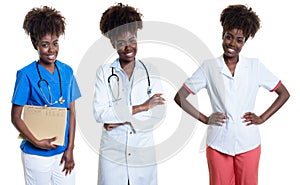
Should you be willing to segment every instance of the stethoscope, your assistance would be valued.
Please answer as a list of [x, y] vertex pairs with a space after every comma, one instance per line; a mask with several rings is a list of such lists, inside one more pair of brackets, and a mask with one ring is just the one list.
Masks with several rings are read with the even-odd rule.
[[[61, 104], [62, 104], [66, 101], [65, 100], [62, 95], [62, 84], [60, 72], [56, 64], [57, 63], [54, 63], [55, 67], [58, 72], [60, 87], [60, 97], [58, 101], [53, 102], [52, 99], [52, 95], [49, 83], [48, 82], [48, 81], [42, 78], [38, 65], [38, 62], [36, 62], [36, 67], [40, 80], [38, 82], [38, 86], [44, 98], [49, 105], [53, 105], [59, 102]], [[49, 101], [41, 87], [41, 83], [44, 82], [47, 86], [50, 98], [50, 101]]]
[[[120, 92], [119, 81], [119, 77], [118, 75], [114, 73], [114, 67], [112, 67], [112, 73], [108, 78], [108, 82], [111, 93], [113, 97], [113, 101], [121, 100], [120, 99]], [[144, 63], [140, 60], [137, 60], [141, 63], [145, 70], [147, 77], [148, 84], [147, 91], [148, 96], [150, 96], [152, 90], [151, 87], [150, 79], [148, 71]], [[114, 94], [111, 86], [111, 78], [115, 78], [117, 82], [118, 92], [117, 90], [117, 95]]]

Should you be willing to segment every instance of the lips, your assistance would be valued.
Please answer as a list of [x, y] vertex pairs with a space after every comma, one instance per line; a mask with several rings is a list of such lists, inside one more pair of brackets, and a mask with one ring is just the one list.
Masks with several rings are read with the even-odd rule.
[[235, 50], [230, 48], [226, 49], [229, 50], [227, 51], [231, 53], [235, 52]]
[[130, 53], [125, 53], [125, 56], [128, 57], [129, 57], [129, 58], [134, 56], [134, 52], [128, 52]]
[[239, 52], [237, 50], [229, 47], [225, 47], [224, 50], [224, 51], [226, 55], [231, 55], [229, 56], [234, 55], [235, 55]]
[[48, 60], [55, 60], [56, 56], [55, 54], [51, 54], [53, 55], [49, 55], [47, 56]]

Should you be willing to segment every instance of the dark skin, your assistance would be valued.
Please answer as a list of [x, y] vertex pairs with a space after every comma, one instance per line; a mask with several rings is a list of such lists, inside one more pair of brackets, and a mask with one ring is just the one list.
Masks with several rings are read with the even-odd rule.
[[[135, 58], [137, 51], [137, 44], [134, 40], [136, 35], [129, 32], [127, 32], [117, 37], [116, 41], [111, 41], [119, 56], [119, 58], [120, 64], [122, 68], [126, 73], [129, 79], [131, 78], [134, 68], [134, 64]], [[140, 105], [136, 105], [132, 106], [132, 113], [133, 115], [139, 112], [146, 111], [158, 105], [160, 105], [164, 104], [165, 99], [161, 96], [163, 95], [159, 93], [154, 95], [142, 104]], [[109, 131], [116, 127], [117, 127], [124, 124], [125, 123], [106, 123], [105, 125], [104, 123], [104, 128]]]
[[[57, 146], [51, 143], [56, 140], [56, 137], [45, 139], [39, 140], [33, 136], [33, 135], [28, 129], [22, 119], [23, 106], [13, 104], [11, 110], [11, 121], [16, 128], [21, 134], [21, 135], [35, 146], [35, 147], [47, 150], [55, 149]], [[41, 38], [39, 42], [35, 45], [39, 54], [39, 64], [44, 67], [50, 72], [53, 73], [54, 71], [54, 63], [56, 59], [59, 49], [58, 40], [58, 36], [49, 34], [47, 34]], [[75, 164], [73, 157], [74, 142], [75, 136], [76, 121], [75, 108], [75, 102], [71, 102], [69, 105], [70, 112], [69, 135], [69, 141], [68, 146], [63, 155], [60, 162], [60, 165], [64, 164], [63, 172], [67, 175], [71, 173], [74, 168]]]
[[[242, 30], [234, 29], [228, 31], [224, 33], [222, 47], [223, 45], [224, 55], [223, 53], [224, 60], [233, 77], [234, 75], [235, 69], [239, 59], [239, 54], [243, 47], [245, 43], [245, 37], [243, 34]], [[225, 122], [226, 116], [222, 113], [218, 112], [214, 113], [209, 117], [197, 110], [193, 105], [188, 102], [187, 97], [191, 94], [183, 87], [181, 87], [175, 96], [174, 101], [186, 112], [196, 119], [206, 124], [216, 124], [220, 126]], [[289, 98], [289, 93], [282, 83], [275, 91], [278, 96], [268, 109], [259, 116], [252, 112], [247, 112], [243, 115], [241, 115], [241, 119], [244, 119], [243, 122], [247, 123], [247, 126], [254, 124], [259, 125], [263, 123], [270, 118], [273, 114], [279, 110], [282, 106]], [[210, 117], [213, 117], [213, 121], [210, 121]]]

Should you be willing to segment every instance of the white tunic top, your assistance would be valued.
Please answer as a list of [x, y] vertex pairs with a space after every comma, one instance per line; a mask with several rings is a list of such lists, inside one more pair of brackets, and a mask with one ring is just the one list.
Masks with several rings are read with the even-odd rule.
[[211, 102], [213, 112], [220, 112], [226, 115], [227, 119], [223, 126], [209, 125], [207, 135], [207, 145], [225, 154], [234, 155], [252, 150], [253, 149], [260, 145], [260, 135], [258, 126], [254, 125], [246, 126], [241, 117], [247, 112], [253, 112], [257, 93], [259, 88], [262, 87], [270, 91], [275, 91], [277, 87], [281, 84], [278, 78], [273, 75], [265, 66], [256, 59], [250, 58], [240, 57], [236, 67], [234, 76], [232, 76], [222, 56], [217, 58], [205, 61], [184, 84], [184, 87], [191, 93], [196, 94], [201, 88], [206, 88]]

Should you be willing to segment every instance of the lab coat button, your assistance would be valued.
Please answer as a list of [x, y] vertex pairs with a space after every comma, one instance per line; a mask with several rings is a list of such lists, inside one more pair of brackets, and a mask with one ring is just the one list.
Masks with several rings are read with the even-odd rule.
[[129, 133], [132, 134], [132, 132]]
[[128, 153], [128, 156], [131, 156], [131, 153]]

